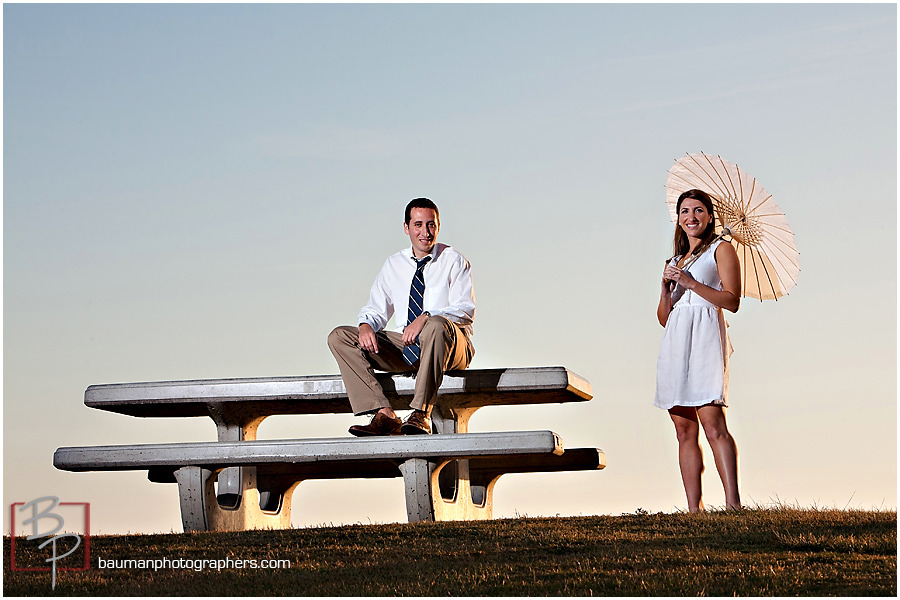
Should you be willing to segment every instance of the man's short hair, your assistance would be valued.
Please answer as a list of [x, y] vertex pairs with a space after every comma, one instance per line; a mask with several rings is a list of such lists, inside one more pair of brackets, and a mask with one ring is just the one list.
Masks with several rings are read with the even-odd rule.
[[415, 198], [408, 203], [405, 210], [405, 223], [408, 225], [411, 219], [411, 210], [414, 208], [434, 209], [436, 220], [439, 224], [439, 211], [434, 202], [427, 198]]

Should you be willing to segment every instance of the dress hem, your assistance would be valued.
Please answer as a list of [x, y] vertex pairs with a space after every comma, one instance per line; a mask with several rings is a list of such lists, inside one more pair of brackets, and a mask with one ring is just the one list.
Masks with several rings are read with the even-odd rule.
[[713, 405], [720, 406], [724, 408], [728, 407], [727, 401], [721, 398], [711, 400], [703, 401], [696, 403], [670, 404], [672, 405], [663, 406], [654, 402], [654, 406], [663, 410], [668, 410], [675, 407], [697, 408], [709, 405]]

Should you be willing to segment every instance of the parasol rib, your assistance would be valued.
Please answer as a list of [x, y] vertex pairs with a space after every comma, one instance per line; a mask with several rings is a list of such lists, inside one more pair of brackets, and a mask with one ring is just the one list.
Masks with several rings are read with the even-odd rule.
[[[749, 215], [749, 213], [754, 213], [768, 201], [772, 198], [772, 195], [770, 194], [755, 207], [747, 211]], [[748, 200], [748, 207], [749, 205], [749, 198]]]
[[705, 180], [698, 174], [685, 167], [685, 169], [694, 180], [685, 177], [678, 173], [672, 173], [673, 176], [681, 180], [690, 188], [701, 188], [709, 185], [715, 188], [720, 193], [722, 192], [715, 183], [714, 181], [709, 180]]
[[[774, 284], [773, 285], [772, 275], [770, 274], [763, 256], [760, 252], [760, 262], [762, 266], [763, 270], [766, 275], [767, 281], [772, 292], [772, 296], [777, 300], [777, 296]], [[776, 272], [775, 277], [777, 281], [779, 278]], [[779, 280], [779, 288], [784, 287], [780, 285], [780, 280]]]
[[[724, 163], [723, 159], [719, 156], [717, 156], [728, 179], [728, 184], [730, 187], [732, 193], [731, 197], [740, 197], [737, 192], [730, 172]], [[715, 169], [713, 165], [711, 160], [707, 159], [710, 163], [710, 165]], [[719, 172], [716, 170], [717, 174]], [[740, 178], [739, 181], [740, 184]]]
[[701, 155], [712, 170], [715, 177], [709, 174], [700, 162], [695, 157], [691, 157], [694, 162], [704, 171], [710, 181], [714, 183], [716, 179], [721, 183], [721, 187], [719, 189], [724, 191], [727, 196], [727, 185], [721, 175], [716, 169], [707, 155], [701, 152]]
[[[770, 252], [777, 253], [781, 256], [768, 256], [773, 263], [777, 261], [780, 266], [786, 271], [789, 270], [784, 266], [787, 264], [791, 265], [799, 271], [799, 264], [786, 252], [779, 246], [772, 245], [767, 248]], [[779, 257], [783, 257], [787, 262], [786, 262]], [[790, 249], [790, 246], [784, 246]]]
[[756, 180], [757, 179], [753, 178], [752, 183], [750, 194], [747, 198], [746, 202], [742, 204], [742, 209], [745, 214], [749, 214], [753, 211], [748, 210], [749, 205], [752, 201], [753, 196], [756, 191]]
[[[761, 299], [763, 298], [763, 294], [762, 290], [761, 281], [758, 276], [760, 265], [758, 265], [756, 257], [758, 252], [755, 247], [750, 249], [751, 254], [751, 258], [753, 259], [754, 272], [757, 273], [756, 281], [758, 293], [758, 297]], [[761, 259], [759, 262], [762, 263]]]
[[752, 263], [752, 250], [749, 246], [743, 246], [743, 255], [741, 263], [744, 267], [743, 272], [742, 297], [747, 295], [748, 280], [748, 276], [749, 269], [746, 268], [747, 260], [747, 255], [748, 251], [751, 252], [751, 256], [750, 258]]
[[[693, 156], [689, 156], [694, 163], [704, 175], [705, 179], [689, 168], [687, 164], [681, 164], [684, 168], [702, 183], [707, 183], [716, 189], [719, 192], [720, 196], [724, 190], [727, 196], [727, 190], [716, 182], [716, 178], [712, 177], [698, 161]], [[724, 180], [723, 182], [719, 176], [719, 180], [724, 186]]]

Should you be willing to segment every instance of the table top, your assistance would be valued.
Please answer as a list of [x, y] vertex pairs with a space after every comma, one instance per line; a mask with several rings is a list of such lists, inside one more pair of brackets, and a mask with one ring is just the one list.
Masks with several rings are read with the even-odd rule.
[[[340, 375], [301, 376], [195, 380], [90, 385], [85, 392], [84, 403], [89, 407], [139, 417], [169, 417], [210, 416], [211, 405], [251, 411], [262, 415], [348, 413], [352, 412]], [[539, 404], [586, 401], [592, 398], [591, 386], [587, 380], [563, 367], [531, 367], [527, 368], [479, 369], [446, 372], [435, 405], [469, 408], [493, 405]], [[407, 409], [414, 390], [415, 380], [412, 376], [384, 373], [376, 373], [394, 409]]]

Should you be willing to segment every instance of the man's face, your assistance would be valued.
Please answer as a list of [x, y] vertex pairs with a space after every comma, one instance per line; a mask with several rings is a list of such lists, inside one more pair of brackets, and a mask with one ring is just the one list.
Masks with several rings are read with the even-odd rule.
[[410, 212], [410, 219], [409, 223], [404, 223], [404, 232], [409, 235], [416, 258], [422, 258], [431, 253], [436, 241], [439, 230], [439, 222], [434, 210], [429, 208], [412, 208]]

